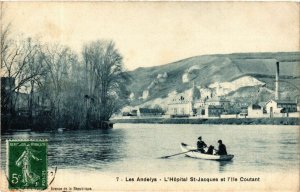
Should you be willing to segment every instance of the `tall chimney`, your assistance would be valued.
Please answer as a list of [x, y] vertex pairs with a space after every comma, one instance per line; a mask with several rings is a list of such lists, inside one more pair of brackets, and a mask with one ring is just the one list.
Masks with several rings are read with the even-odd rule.
[[279, 100], [280, 99], [279, 90], [279, 63], [277, 60], [276, 65], [276, 72], [275, 87], [275, 100]]

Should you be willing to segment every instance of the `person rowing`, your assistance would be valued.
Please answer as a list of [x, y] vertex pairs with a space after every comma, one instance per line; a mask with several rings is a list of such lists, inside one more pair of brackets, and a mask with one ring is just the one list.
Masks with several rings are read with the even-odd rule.
[[216, 155], [227, 155], [227, 152], [226, 147], [222, 142], [222, 140], [218, 140], [219, 146], [218, 147], [218, 151], [217, 149]]
[[203, 140], [202, 142], [202, 137], [200, 137], [202, 136], [198, 137], [197, 146], [197, 150], [201, 152], [201, 153], [205, 153], [204, 148], [208, 147], [207, 146], [205, 142]]

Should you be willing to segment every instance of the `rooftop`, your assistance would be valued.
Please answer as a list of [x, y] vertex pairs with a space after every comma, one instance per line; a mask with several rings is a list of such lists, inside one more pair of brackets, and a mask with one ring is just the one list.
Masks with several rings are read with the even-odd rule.
[[214, 105], [209, 105], [208, 108], [211, 109], [224, 109], [224, 107], [220, 105], [212, 106]]
[[253, 107], [251, 108], [254, 109], [261, 109], [261, 106], [258, 104], [253, 104], [249, 106]]
[[160, 109], [156, 109], [144, 108], [139, 108], [140, 113], [161, 113], [161, 110]]
[[274, 101], [279, 104], [298, 104], [294, 101], [288, 100], [271, 100], [268, 102], [273, 101]]

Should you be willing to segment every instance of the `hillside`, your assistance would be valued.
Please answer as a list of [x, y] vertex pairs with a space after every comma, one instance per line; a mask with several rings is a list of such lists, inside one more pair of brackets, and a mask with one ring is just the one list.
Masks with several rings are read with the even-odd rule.
[[276, 65], [276, 60], [280, 62], [280, 91], [282, 96], [286, 98], [294, 98], [299, 95], [300, 81], [300, 52], [281, 52], [277, 53], [242, 53], [196, 56], [171, 63], [159, 66], [144, 68], [139, 68], [129, 73], [132, 79], [132, 84], [128, 86], [131, 93], [131, 106], [145, 104], [150, 104], [156, 99], [156, 104], [165, 103], [169, 94], [173, 92], [180, 93], [185, 92], [191, 89], [193, 82], [199, 88], [203, 88], [208, 87], [214, 89], [223, 90], [223, 96], [233, 98], [244, 97], [248, 95], [251, 96], [260, 90], [260, 98], [266, 100], [272, 97], [274, 89], [274, 85]]

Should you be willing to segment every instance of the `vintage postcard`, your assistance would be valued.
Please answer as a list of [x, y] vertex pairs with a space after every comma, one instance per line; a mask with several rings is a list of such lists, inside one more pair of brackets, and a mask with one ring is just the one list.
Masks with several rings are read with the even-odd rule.
[[39, 1], [24, 2], [20, 1], [1, 1], [0, 23], [1, 27], [1, 116], [0, 191], [40, 191], [63, 192], [90, 191], [94, 192], [111, 191], [299, 191], [300, 154], [299, 150], [300, 86], [300, 6], [298, 2], [188, 2], [148, 1], [116, 2], [87, 1], [75, 2], [59, 1], [55, 2]]

